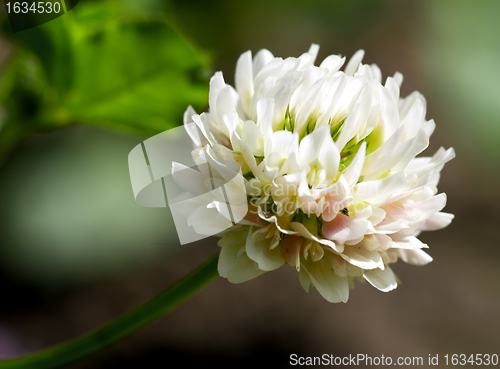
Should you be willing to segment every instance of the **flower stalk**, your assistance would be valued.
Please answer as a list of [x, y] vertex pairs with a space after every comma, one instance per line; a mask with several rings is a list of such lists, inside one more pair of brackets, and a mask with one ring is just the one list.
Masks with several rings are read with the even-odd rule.
[[0, 361], [0, 369], [21, 368], [25, 369], [34, 368], [39, 369], [60, 368], [90, 356], [118, 342], [158, 319], [175, 308], [217, 276], [218, 254], [197, 269], [147, 302], [104, 326], [90, 333], [65, 343], [22, 357]]

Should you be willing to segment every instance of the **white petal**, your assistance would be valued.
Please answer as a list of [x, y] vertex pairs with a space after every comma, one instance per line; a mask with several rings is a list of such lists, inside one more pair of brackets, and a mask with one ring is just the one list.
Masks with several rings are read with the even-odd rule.
[[308, 293], [310, 288], [311, 280], [309, 276], [308, 272], [303, 269], [302, 268], [299, 272], [299, 282], [303, 289]]
[[233, 88], [228, 85], [222, 89], [219, 93], [217, 97], [216, 104], [216, 111], [217, 127], [228, 137], [230, 136], [230, 132], [226, 129], [228, 128], [223, 123], [223, 116], [227, 113], [232, 112], [236, 112], [236, 102], [234, 98]]
[[393, 95], [396, 101], [399, 99], [400, 92], [399, 87], [396, 81], [392, 77], [388, 77], [385, 84], [385, 87], [389, 89]]
[[403, 76], [400, 72], [396, 72], [393, 77], [399, 88], [401, 87], [403, 80]]
[[252, 97], [254, 92], [253, 79], [253, 75], [252, 58], [251, 51], [247, 51], [240, 56], [238, 60], [236, 65], [235, 76], [235, 86], [238, 93], [240, 97], [242, 106], [245, 113], [249, 116], [249, 109], [250, 101]]
[[360, 147], [355, 157], [343, 174], [347, 182], [349, 187], [352, 188], [356, 184], [360, 177], [364, 162], [366, 150], [366, 142], [363, 142]]
[[257, 126], [253, 121], [248, 120], [244, 124], [241, 133], [241, 138], [253, 155], [260, 157], [264, 156], [264, 137], [262, 133]]
[[308, 274], [313, 285], [326, 300], [333, 303], [343, 302], [347, 302], [349, 295], [349, 287], [347, 278], [338, 276], [333, 269], [329, 253], [326, 253], [324, 257], [318, 261], [306, 260], [302, 261], [302, 267]]
[[330, 78], [334, 74], [340, 70], [345, 61], [345, 57], [341, 57], [337, 55], [331, 55], [324, 59], [320, 65], [320, 68], [324, 68], [328, 69], [329, 73], [328, 74], [328, 78]]
[[369, 116], [370, 109], [372, 101], [372, 92], [369, 84], [365, 84], [361, 91], [353, 109], [346, 120], [339, 136], [335, 143], [340, 152], [352, 137], [357, 135]]
[[365, 53], [364, 50], [359, 50], [355, 52], [355, 53], [351, 58], [345, 68], [345, 74], [349, 76], [353, 76], [357, 69], [363, 58]]
[[373, 269], [377, 268], [384, 269], [384, 264], [380, 255], [378, 251], [370, 251], [356, 245], [352, 246], [346, 246], [345, 250], [340, 256], [345, 260], [351, 264], [360, 268], [365, 269]]
[[309, 51], [308, 49], [308, 54], [309, 54], [311, 58], [310, 61], [311, 64], [314, 64], [315, 60], [316, 60], [319, 49], [319, 45], [317, 44], [312, 44], [310, 47]]
[[392, 154], [395, 148], [398, 143], [400, 138], [403, 131], [403, 127], [401, 127], [388, 139], [379, 147], [368, 155], [366, 156], [363, 169], [362, 171], [362, 175], [366, 176], [369, 174], [374, 172], [379, 169], [381, 164], [385, 163], [385, 162]]
[[226, 85], [223, 77], [222, 72], [216, 72], [212, 77], [210, 81], [209, 102], [210, 109], [212, 110], [216, 109], [216, 104], [218, 96], [220, 92]]
[[393, 95], [388, 88], [380, 85], [379, 87], [380, 107], [380, 116], [383, 126], [383, 133], [384, 141], [393, 135], [396, 131], [400, 125], [399, 111], [397, 103]]
[[274, 109], [274, 99], [262, 99], [257, 102], [256, 108], [257, 112], [257, 124], [262, 133], [266, 136], [268, 136], [272, 134], [273, 113]]
[[265, 49], [261, 49], [255, 56], [253, 60], [253, 77], [255, 78], [262, 68], [272, 60], [274, 59], [274, 58], [273, 54], [269, 51]]
[[406, 176], [404, 172], [398, 172], [394, 174], [379, 180], [374, 180], [358, 183], [355, 188], [354, 196], [355, 202], [364, 201], [375, 207], [378, 207], [384, 205], [396, 195], [404, 190], [407, 185], [406, 180]]
[[363, 277], [373, 286], [381, 291], [386, 292], [393, 290], [397, 287], [397, 283], [396, 278], [393, 272], [390, 267], [386, 267], [384, 270], [378, 269], [369, 270], [364, 272]]
[[248, 257], [257, 263], [260, 270], [267, 271], [271, 271], [276, 269], [283, 265], [285, 262], [281, 256], [279, 247], [274, 248], [271, 250], [269, 249], [270, 243], [264, 241], [255, 243], [252, 238], [254, 230], [255, 228], [251, 227], [246, 240], [246, 252]]
[[330, 134], [329, 127], [321, 127], [305, 137], [300, 143], [299, 149], [300, 161], [303, 165], [307, 165], [311, 166], [318, 165], [322, 166], [326, 173], [326, 178], [332, 180], [338, 172], [338, 168], [340, 161], [340, 154]]
[[399, 249], [398, 248], [397, 253], [400, 258], [407, 263], [415, 265], [424, 265], [432, 261], [433, 259], [432, 257], [422, 250], [421, 249], [413, 250], [403, 249]]
[[256, 277], [266, 272], [259, 269], [257, 263], [250, 259], [244, 251], [247, 233], [245, 232], [227, 232], [218, 243], [221, 247], [221, 251], [219, 256], [218, 267], [219, 274], [223, 277], [228, 279], [232, 283], [241, 283]]
[[428, 246], [420, 241], [419, 239], [413, 236], [410, 236], [405, 238], [401, 240], [398, 240], [392, 243], [392, 248], [411, 250], [417, 250], [423, 248], [427, 248]]
[[172, 174], [175, 181], [180, 187], [194, 196], [202, 195], [207, 192], [212, 190], [211, 186], [209, 187], [206, 186], [206, 181], [210, 177], [201, 172], [184, 165], [176, 162], [172, 162]]
[[437, 212], [425, 220], [424, 224], [419, 228], [423, 231], [432, 231], [444, 228], [450, 224], [454, 217], [454, 215], [452, 214], [441, 212]]

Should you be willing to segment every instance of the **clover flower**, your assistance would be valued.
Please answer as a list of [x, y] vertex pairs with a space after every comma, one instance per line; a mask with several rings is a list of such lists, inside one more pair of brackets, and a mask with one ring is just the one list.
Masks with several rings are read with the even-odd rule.
[[[235, 88], [225, 83], [222, 73], [218, 72], [210, 80], [209, 111], [198, 115], [190, 106], [184, 116], [185, 127], [197, 127], [202, 135], [202, 139], [188, 130], [197, 147], [192, 154], [195, 162], [208, 161], [223, 167], [226, 161], [236, 161], [241, 168], [249, 209], [245, 218], [221, 234], [218, 273], [233, 283], [244, 282], [288, 263], [299, 272], [299, 281], [306, 291], [313, 285], [325, 299], [331, 302], [346, 302], [355, 279], [367, 281], [381, 291], [392, 291], [398, 284], [390, 265], [400, 259], [410, 264], [423, 265], [433, 260], [423, 249], [428, 247], [417, 238], [421, 231], [435, 230], [448, 226], [454, 215], [441, 212], [446, 202], [446, 194], [437, 194], [437, 186], [443, 165], [454, 157], [454, 150], [441, 148], [431, 157], [415, 157], [427, 147], [435, 126], [434, 120], [426, 120], [426, 100], [416, 91], [404, 98], [400, 97], [401, 74], [397, 73], [383, 84], [380, 69], [375, 65], [362, 64], [363, 50], [357, 51], [341, 72], [345, 58], [335, 55], [328, 56], [318, 67], [314, 64], [319, 47], [313, 44], [309, 51], [297, 58], [276, 58], [267, 50], [260, 50], [253, 59], [250, 51], [243, 53], [236, 64]], [[177, 176], [176, 181], [187, 184], [192, 179]], [[212, 212], [221, 212], [221, 207], [209, 206]], [[206, 214], [215, 228], [216, 217]]]

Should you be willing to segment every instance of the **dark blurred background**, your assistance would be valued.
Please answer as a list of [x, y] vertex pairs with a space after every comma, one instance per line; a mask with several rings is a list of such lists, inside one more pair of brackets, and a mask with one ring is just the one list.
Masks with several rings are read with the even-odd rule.
[[207, 108], [208, 79], [215, 70], [222, 70], [227, 82], [232, 84], [236, 60], [243, 51], [267, 48], [277, 56], [300, 56], [313, 42], [321, 45], [319, 60], [331, 54], [351, 55], [360, 47], [366, 50], [365, 62], [378, 64], [385, 78], [397, 71], [403, 73], [402, 97], [417, 89], [428, 99], [427, 119], [434, 118], [438, 126], [424, 155], [430, 156], [441, 146], [455, 148], [457, 157], [445, 166], [438, 189], [449, 196], [445, 210], [457, 216], [447, 229], [420, 235], [435, 261], [421, 268], [399, 262], [393, 267], [403, 284], [387, 295], [366, 284], [357, 284], [347, 304], [329, 304], [314, 290], [307, 294], [300, 288], [295, 270], [285, 267], [238, 286], [219, 278], [172, 313], [109, 350], [73, 366], [77, 368], [149, 367], [174, 365], [176, 361], [189, 365], [288, 367], [289, 356], [366, 354], [372, 356], [432, 356], [450, 354], [500, 354], [500, 239], [499, 235], [500, 175], [500, 67], [500, 1], [422, 1], [370, 0], [342, 1], [151, 1], [113, 0], [107, 1], [83, 1], [66, 15], [38, 27], [12, 34], [2, 6], [0, 46], [0, 358], [25, 354], [81, 335], [149, 299], [219, 251], [214, 238], [179, 248], [169, 209], [143, 208], [134, 202], [128, 172], [127, 155], [132, 148], [148, 137], [182, 123], [182, 113], [190, 103], [200, 112]]

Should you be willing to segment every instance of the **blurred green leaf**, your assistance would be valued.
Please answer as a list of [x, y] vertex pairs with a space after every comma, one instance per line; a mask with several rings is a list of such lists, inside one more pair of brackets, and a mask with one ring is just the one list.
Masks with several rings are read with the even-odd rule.
[[182, 124], [182, 115], [189, 104], [199, 109], [206, 104], [208, 89], [206, 74], [209, 59], [176, 29], [166, 16], [151, 15], [147, 12], [132, 15], [117, 2], [84, 2], [66, 15], [43, 25], [10, 36], [15, 48], [15, 53], [0, 82], [0, 104], [6, 112], [3, 125], [0, 129], [0, 143], [2, 151], [19, 139], [34, 132], [51, 129], [74, 123], [87, 123], [151, 135]]

